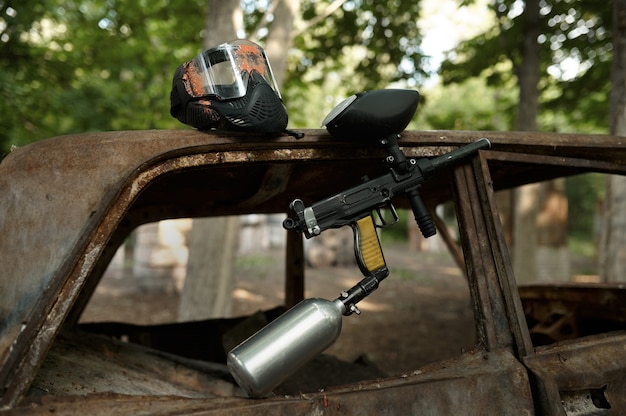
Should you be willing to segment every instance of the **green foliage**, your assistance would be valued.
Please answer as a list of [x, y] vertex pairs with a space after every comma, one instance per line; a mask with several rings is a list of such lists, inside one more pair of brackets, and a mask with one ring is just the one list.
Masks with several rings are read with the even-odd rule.
[[[348, 90], [335, 86], [332, 88], [327, 88], [328, 83], [321, 85], [315, 84], [291, 83], [289, 88], [286, 88], [281, 91], [289, 116], [289, 124], [290, 128], [319, 128], [322, 121], [328, 113], [336, 104], [335, 99], [338, 97], [346, 97], [352, 94]], [[332, 95], [327, 92], [332, 91]]]
[[599, 231], [596, 227], [597, 225], [597, 216], [601, 211], [599, 203], [604, 199], [605, 182], [604, 175], [595, 173], [590, 174], [578, 175], [566, 179], [566, 196], [570, 202], [568, 208], [568, 231], [576, 235], [583, 236], [589, 238]]
[[438, 86], [423, 92], [426, 98], [426, 105], [420, 110], [418, 128], [423, 129], [450, 130], [506, 130], [511, 125], [517, 98], [513, 88], [496, 88], [488, 85], [486, 80], [482, 78], [472, 78], [460, 83], [452, 84], [445, 87]]
[[[51, 136], [92, 131], [161, 128], [186, 128], [169, 115], [169, 94], [173, 69], [201, 51], [207, 0], [92, 0], [59, 2], [55, 0], [0, 0], [0, 154], [12, 144], [20, 145]], [[316, 127], [339, 100], [359, 91], [397, 85], [417, 87], [425, 80], [420, 45], [422, 37], [417, 24], [420, 17], [420, 1], [410, 0], [347, 0], [336, 11], [325, 15], [333, 0], [301, 0], [303, 31], [296, 36], [295, 46], [289, 53], [289, 74], [282, 90], [293, 128]], [[612, 58], [610, 27], [612, 0], [540, 0], [540, 43], [542, 47], [540, 128], [549, 132], [607, 132], [610, 63]], [[428, 129], [511, 130], [517, 105], [516, 72], [521, 62], [522, 0], [493, 0], [494, 25], [482, 34], [460, 44], [442, 64], [440, 75], [444, 85], [424, 91], [418, 119], [410, 128]], [[591, 175], [567, 179], [567, 192], [570, 202], [570, 231], [582, 234], [592, 234], [595, 205], [603, 190], [600, 177]], [[262, 41], [267, 33], [266, 22], [271, 0], [242, 0], [246, 32]], [[383, 232], [383, 239], [405, 238], [405, 226], [398, 225]], [[406, 212], [401, 212], [401, 221], [406, 224]], [[571, 71], [572, 62], [578, 63], [576, 71]]]
[[[611, 33], [610, 29], [612, 2], [604, 0], [541, 0], [538, 41], [541, 46], [541, 107], [540, 126], [543, 130], [560, 131], [606, 132], [607, 126], [609, 79], [611, 57]], [[445, 84], [458, 83], [472, 77], [486, 78], [489, 85], [500, 87], [510, 85], [520, 66], [523, 46], [521, 33], [527, 25], [523, 20], [524, 2], [517, 0], [494, 0], [492, 4], [496, 25], [478, 36], [463, 43], [446, 58], [441, 67], [441, 76]]]
[[[0, 150], [54, 135], [87, 131], [184, 127], [169, 115], [169, 92], [174, 68], [200, 52], [207, 4], [205, 0], [93, 0], [60, 2], [51, 0], [0, 0], [0, 43], [3, 52], [0, 56], [0, 111]], [[291, 128], [317, 127], [324, 116], [339, 100], [359, 91], [396, 85], [419, 86], [427, 76], [422, 72], [421, 36], [417, 23], [420, 17], [419, 2], [406, 0], [348, 0], [326, 17], [331, 0], [301, 0], [303, 29], [295, 39], [295, 46], [289, 53], [289, 73], [282, 91], [289, 111]], [[606, 123], [610, 51], [610, 3], [603, 0], [583, 0], [575, 4], [570, 0], [542, 0], [544, 59], [542, 65], [545, 74], [556, 74], [568, 58], [574, 57], [583, 63], [581, 73], [569, 78], [546, 75], [542, 81], [542, 112], [539, 123], [544, 130], [599, 132]], [[514, 74], [519, 57], [519, 1], [497, 0], [493, 4], [497, 24], [482, 35], [463, 43], [450, 55], [442, 67], [441, 78], [448, 86], [440, 90], [426, 91], [417, 128], [485, 129], [510, 129], [514, 116], [516, 95]], [[265, 27], [270, 0], [242, 0], [246, 32], [262, 40], [267, 32]], [[463, 81], [471, 77], [481, 78], [474, 81]]]
[[[93, 0], [60, 2], [51, 0], [0, 1], [0, 42], [3, 52], [0, 58], [0, 109], [4, 113], [0, 123], [0, 151], [6, 151], [11, 144], [19, 145], [50, 136], [88, 131], [185, 127], [169, 115], [169, 94], [173, 69], [200, 52], [207, 5], [206, 0]], [[289, 79], [283, 91], [293, 127], [316, 127], [338, 99], [366, 89], [381, 88], [396, 80], [417, 80], [420, 76], [419, 32], [417, 26], [418, 2], [406, 0], [349, 0], [333, 13], [321, 19], [331, 1], [302, 0], [304, 23], [312, 25], [297, 36], [296, 47], [291, 55]], [[267, 32], [267, 10], [272, 2], [268, 0], [242, 0], [246, 31], [262, 41]]]
[[[300, 52], [290, 72], [289, 80], [290, 85], [297, 84], [305, 85], [312, 82], [322, 85], [328, 77], [338, 77], [346, 88], [353, 93], [369, 89], [382, 88], [392, 82], [403, 80], [413, 85], [421, 81], [424, 74], [420, 71], [423, 56], [420, 51], [421, 34], [417, 25], [420, 10], [418, 1], [410, 0], [348, 0], [340, 8], [299, 35], [295, 41], [296, 47]], [[313, 24], [332, 1], [303, 0], [302, 5], [304, 24]]]
[[[548, 63], [548, 71], [552, 76], [550, 80], [554, 83], [560, 94], [544, 99], [543, 105], [546, 110], [567, 115], [573, 125], [581, 125], [583, 131], [607, 132], [607, 117], [609, 110], [607, 98], [609, 94], [610, 64], [612, 59], [611, 24], [612, 1], [600, 0], [585, 0], [576, 3], [575, 7], [571, 1], [556, 1], [544, 17], [544, 34], [540, 38], [544, 45], [549, 47], [552, 64]], [[566, 67], [572, 60], [580, 62], [580, 69], [578, 73], [568, 73]]]
[[[597, 240], [591, 238], [587, 235], [571, 234], [568, 237], [567, 245], [570, 253], [578, 258], [585, 258], [592, 259], [597, 258]], [[592, 261], [590, 266], [589, 263], [583, 265], [581, 269], [576, 271], [576, 273], [594, 275], [598, 273], [596, 265], [597, 261]]]
[[173, 71], [182, 62], [198, 53], [206, 6], [204, 0], [184, 1], [143, 1], [139, 2], [92, 0], [59, 4], [55, 1], [22, 0], [18, 2], [0, 2], [0, 22], [4, 28], [0, 34], [3, 52], [0, 58], [0, 91], [3, 116], [0, 126], [0, 148], [6, 149], [11, 144], [21, 144], [51, 136], [68, 133], [101, 130], [172, 128], [180, 125], [169, 116], [169, 93]]
[[440, 74], [444, 85], [461, 82], [472, 77], [484, 77], [490, 85], [498, 86], [510, 80], [512, 75], [510, 66], [498, 67], [507, 60], [506, 51], [497, 27], [493, 27], [483, 34], [460, 43], [453, 51], [448, 52], [446, 59], [441, 63]]
[[[412, 220], [413, 216], [412, 211], [404, 209], [397, 209], [398, 218], [398, 222], [391, 226], [382, 229], [379, 234], [381, 244], [386, 244], [396, 242], [402, 242], [406, 241], [408, 237], [407, 233], [408, 225], [408, 221]], [[392, 217], [391, 213], [382, 211], [387, 221], [391, 221]]]
[[[608, 129], [610, 64], [612, 57], [610, 29], [612, 2], [604, 0], [540, 0], [539, 33], [537, 40], [541, 48], [540, 111], [538, 121], [539, 128], [544, 131], [590, 133], [606, 133]], [[492, 5], [496, 24], [484, 33], [463, 43], [447, 57], [441, 68], [441, 76], [446, 87], [441, 90], [457, 99], [443, 100], [450, 106], [451, 114], [445, 114], [445, 109], [429, 108], [424, 115], [425, 120], [435, 128], [466, 128], [468, 120], [473, 124], [468, 128], [493, 127], [504, 130], [514, 128], [515, 98], [501, 91], [513, 91], [523, 49], [522, 32], [528, 28], [522, 13], [527, 2], [516, 0], [493, 0]], [[569, 202], [569, 233], [591, 239], [594, 235], [596, 223], [597, 201], [601, 200], [604, 188], [602, 175], [582, 175], [566, 179], [566, 190]], [[486, 109], [480, 93], [474, 96], [469, 108], [459, 103], [465, 98], [454, 91], [496, 91], [499, 98], [490, 109], [482, 112], [470, 106]], [[499, 117], [501, 123], [491, 123], [490, 110], [493, 117]], [[439, 103], [436, 94], [430, 102]], [[473, 83], [479, 83], [478, 87], [469, 87]], [[479, 80], [485, 80], [486, 85], [481, 85]]]

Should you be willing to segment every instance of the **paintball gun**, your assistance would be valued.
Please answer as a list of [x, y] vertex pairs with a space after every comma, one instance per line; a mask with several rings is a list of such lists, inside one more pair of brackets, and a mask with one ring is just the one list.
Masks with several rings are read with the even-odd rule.
[[[389, 172], [373, 179], [364, 178], [362, 183], [308, 206], [298, 198], [289, 205], [294, 215], [284, 220], [283, 225], [285, 229], [303, 233], [306, 238], [312, 238], [331, 228], [351, 226], [354, 232], [355, 254], [359, 268], [365, 277], [361, 281], [332, 301], [324, 299], [306, 299], [228, 353], [227, 361], [232, 375], [247, 394], [253, 397], [262, 397], [300, 367], [332, 344], [341, 332], [342, 315], [360, 314], [356, 304], [378, 288], [379, 284], [389, 273], [375, 228], [388, 227], [399, 220], [391, 200], [402, 195], [407, 197], [419, 228], [425, 239], [436, 234], [436, 228], [419, 194], [419, 189], [426, 180], [449, 168], [459, 164], [483, 149], [490, 149], [490, 142], [483, 138], [436, 158], [406, 158], [398, 146], [398, 139], [412, 118], [419, 100], [419, 93], [409, 90], [388, 89], [363, 92], [352, 96], [335, 107], [322, 123], [333, 136], [347, 140], [357, 137], [382, 146], [387, 154], [384, 162], [389, 165]], [[380, 212], [381, 208], [390, 208], [394, 221], [387, 223]], [[378, 222], [374, 217], [374, 212], [378, 213]]]
[[[436, 228], [418, 192], [422, 184], [431, 177], [462, 162], [479, 150], [490, 148], [490, 142], [486, 139], [481, 139], [444, 155], [431, 159], [425, 158], [417, 159], [405, 157], [398, 145], [399, 134], [408, 124], [416, 109], [419, 96], [416, 91], [387, 89], [364, 92], [353, 96], [337, 106], [325, 119], [323, 123], [332, 135], [347, 139], [356, 130], [368, 141], [377, 142], [387, 151], [385, 161], [389, 166], [389, 172], [374, 179], [364, 178], [363, 183], [329, 197], [308, 207], [298, 198], [289, 205], [295, 215], [284, 220], [283, 228], [303, 233], [309, 239], [328, 229], [349, 225], [354, 229], [355, 255], [360, 269], [369, 284], [362, 285], [363, 289], [342, 300], [348, 313], [357, 312], [356, 305], [362, 295], [367, 296], [389, 272], [384, 259], [377, 233], [375, 229], [390, 226], [398, 221], [397, 213], [391, 202], [396, 196], [405, 195], [408, 199], [419, 229], [425, 238], [436, 235]], [[379, 209], [389, 207], [394, 221], [387, 224]], [[375, 222], [373, 212], [378, 212], [379, 224]]]

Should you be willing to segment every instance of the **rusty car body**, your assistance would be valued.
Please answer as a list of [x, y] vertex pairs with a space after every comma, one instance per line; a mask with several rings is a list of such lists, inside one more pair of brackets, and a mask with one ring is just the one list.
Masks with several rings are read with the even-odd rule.
[[[493, 191], [584, 172], [626, 174], [626, 144], [622, 137], [559, 134], [444, 131], [405, 131], [399, 144], [410, 157], [436, 156], [485, 136], [492, 142], [492, 150], [482, 151], [470, 161], [426, 183], [421, 192], [428, 207], [453, 199], [458, 220], [462, 257], [472, 300], [477, 337], [476, 346], [448, 360], [432, 363], [407, 374], [350, 383], [318, 391], [253, 400], [218, 386], [210, 363], [89, 334], [80, 329], [78, 321], [114, 253], [131, 231], [141, 224], [169, 218], [285, 212], [294, 195], [313, 202], [354, 184], [360, 176], [380, 174], [382, 150], [355, 142], [337, 141], [322, 130], [304, 130], [304, 138], [231, 135], [184, 130], [104, 132], [55, 137], [12, 150], [0, 163], [0, 414], [19, 414], [213, 414], [421, 414], [510, 415], [626, 414], [626, 289], [617, 285], [576, 285], [517, 287]], [[287, 304], [301, 299], [304, 264], [301, 239], [291, 237], [287, 249]], [[83, 368], [79, 383], [66, 382], [72, 368]], [[544, 340], [538, 344], [532, 332], [538, 330]]]

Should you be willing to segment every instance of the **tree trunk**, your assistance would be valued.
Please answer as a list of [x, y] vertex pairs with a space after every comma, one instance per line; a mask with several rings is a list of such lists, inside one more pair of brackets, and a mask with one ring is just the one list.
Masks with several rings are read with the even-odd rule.
[[568, 203], [565, 191], [565, 179], [561, 178], [539, 184], [539, 211], [536, 219], [537, 233], [537, 271], [536, 280], [543, 281], [566, 281], [570, 279], [571, 271], [567, 238]]
[[240, 6], [240, 0], [208, 0], [208, 11], [205, 28], [205, 35], [203, 39], [203, 48], [207, 49], [232, 40], [236, 39], [239, 32], [243, 31], [243, 12]]
[[[273, 12], [273, 20], [269, 28], [265, 46], [265, 51], [270, 62], [277, 87], [281, 90], [287, 73], [288, 53], [294, 38], [294, 21], [299, 16], [300, 0], [273, 0], [278, 2]], [[287, 230], [287, 243], [285, 264], [286, 268], [285, 283], [285, 306], [289, 308], [304, 298], [305, 280], [305, 259], [303, 237]]]
[[[522, 60], [517, 68], [518, 82], [520, 92], [516, 125], [516, 129], [522, 131], [533, 131], [537, 129], [538, 99], [539, 95], [538, 86], [540, 75], [539, 69], [540, 49], [537, 38], [540, 33], [539, 18], [539, 0], [527, 0], [523, 15], [524, 23], [522, 53]], [[533, 281], [537, 273], [535, 261], [537, 237], [536, 219], [538, 211], [538, 201], [539, 185], [533, 184], [518, 188], [514, 191], [513, 248], [513, 261], [514, 273], [519, 281]]]
[[[187, 274], [179, 308], [179, 320], [205, 319], [211, 317], [225, 317], [231, 314], [231, 294], [233, 286], [232, 271], [239, 233], [239, 223], [236, 217], [227, 218], [195, 219], [190, 234], [190, 248]], [[287, 52], [293, 41], [293, 23], [299, 11], [299, 0], [279, 0], [274, 12], [274, 18], [268, 34], [265, 49], [271, 64], [279, 89], [284, 79], [287, 65]], [[243, 32], [243, 14], [239, 0], [208, 0], [208, 10], [203, 47], [207, 49], [236, 38]]]
[[[626, 280], [626, 176], [608, 175], [606, 181], [604, 224], [601, 234], [599, 261], [600, 276], [603, 281], [613, 282]], [[613, 7], [613, 59], [611, 73], [610, 117], [610, 131], [612, 135], [626, 136], [626, 0], [614, 0]]]
[[540, 77], [540, 46], [537, 39], [540, 34], [540, 25], [539, 0], [526, 0], [523, 14], [524, 22], [522, 50], [522, 60], [517, 69], [518, 74], [519, 94], [519, 100], [517, 117], [516, 122], [516, 129], [524, 131], [537, 131], [537, 117], [539, 109], [539, 94], [538, 85]]
[[236, 252], [239, 233], [239, 221], [237, 216], [194, 219], [191, 231], [188, 236], [189, 258], [187, 265], [187, 272], [179, 305], [178, 320], [183, 321], [198, 320], [230, 316], [232, 308], [233, 275], [232, 270]]
[[531, 282], [535, 280], [537, 275], [536, 256], [537, 246], [537, 233], [536, 220], [538, 213], [538, 206], [539, 184], [530, 184], [518, 188], [514, 190], [514, 200], [515, 202], [513, 224], [514, 231], [513, 242], [513, 266], [515, 275], [517, 280], [522, 283]]
[[[188, 239], [189, 255], [186, 275], [179, 306], [178, 318], [180, 321], [205, 319], [230, 316], [232, 312], [233, 266], [239, 235], [239, 221], [237, 217], [215, 217], [217, 218], [194, 219]], [[203, 43], [203, 50], [237, 38], [237, 32], [243, 28], [243, 16], [239, 0], [208, 0], [208, 12]]]
[[294, 21], [299, 14], [300, 0], [274, 0], [278, 2], [274, 11], [274, 18], [270, 27], [266, 42], [265, 50], [271, 64], [278, 88], [282, 87], [287, 71], [288, 52], [292, 45], [294, 34]]
[[[568, 280], [570, 275], [569, 258], [566, 241], [567, 213], [567, 203], [563, 190], [564, 184], [560, 182], [548, 182], [527, 185], [515, 190], [514, 195], [513, 266], [516, 277], [521, 282], [529, 282], [539, 280]], [[520, 92], [518, 112], [516, 123], [519, 131], [537, 131], [537, 118], [539, 110], [540, 46], [537, 40], [541, 32], [539, 0], [526, 0], [524, 14], [522, 60], [517, 70]]]

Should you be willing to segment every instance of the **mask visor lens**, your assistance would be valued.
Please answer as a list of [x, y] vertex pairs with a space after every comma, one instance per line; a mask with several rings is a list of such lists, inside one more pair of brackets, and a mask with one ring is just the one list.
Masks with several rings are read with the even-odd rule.
[[187, 91], [192, 97], [200, 97], [212, 95], [224, 100], [239, 98], [245, 96], [248, 82], [253, 71], [258, 72], [276, 93], [280, 97], [269, 63], [262, 48], [251, 41], [240, 40], [231, 43], [227, 43], [205, 51], [189, 62], [183, 77]]
[[251, 77], [252, 72], [257, 72], [281, 99], [281, 96], [272, 71], [269, 60], [266, 55], [264, 50], [258, 45], [250, 41], [244, 40], [238, 40], [228, 45], [239, 72], [249, 74]]

